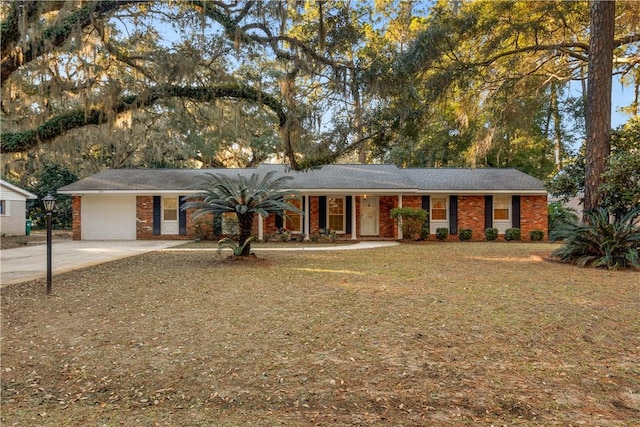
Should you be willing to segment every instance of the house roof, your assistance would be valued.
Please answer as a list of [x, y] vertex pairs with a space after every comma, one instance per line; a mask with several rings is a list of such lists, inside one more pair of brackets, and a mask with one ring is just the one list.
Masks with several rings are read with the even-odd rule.
[[283, 165], [264, 164], [256, 168], [234, 169], [111, 169], [103, 171], [61, 188], [57, 192], [75, 194], [79, 193], [160, 192], [179, 191], [191, 193], [200, 190], [208, 173], [223, 174], [233, 177], [237, 175], [264, 174], [274, 170], [277, 176], [287, 175], [294, 177], [290, 182], [290, 189], [309, 192], [353, 191], [402, 192], [485, 192], [490, 191], [547, 194], [542, 181], [514, 169], [463, 169], [445, 168], [403, 169], [387, 164], [344, 164], [326, 165], [320, 168], [306, 171], [290, 171]]
[[475, 191], [494, 190], [510, 191], [537, 190], [546, 192], [543, 182], [529, 175], [514, 169], [477, 168], [473, 169], [437, 168], [419, 169], [405, 169], [404, 172], [415, 184], [420, 190], [442, 190], [447, 191], [451, 190], [462, 191], [466, 190]]
[[4, 180], [0, 179], [0, 189], [5, 188], [18, 194], [23, 196], [27, 199], [37, 199], [38, 197], [37, 195], [30, 192], [10, 183]]

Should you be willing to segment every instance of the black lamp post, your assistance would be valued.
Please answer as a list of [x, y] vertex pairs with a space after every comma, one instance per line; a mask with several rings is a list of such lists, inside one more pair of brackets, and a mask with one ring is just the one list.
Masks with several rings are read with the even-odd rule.
[[46, 215], [47, 235], [47, 284], [46, 293], [49, 294], [51, 293], [52, 283], [52, 214], [55, 207], [56, 199], [49, 194], [42, 199]]

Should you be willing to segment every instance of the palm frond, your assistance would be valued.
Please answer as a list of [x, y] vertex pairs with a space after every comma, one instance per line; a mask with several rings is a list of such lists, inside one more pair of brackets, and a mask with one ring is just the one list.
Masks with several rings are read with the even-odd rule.
[[640, 250], [640, 227], [632, 222], [638, 215], [639, 210], [635, 209], [615, 221], [610, 221], [609, 214], [604, 208], [593, 212], [585, 212], [588, 223], [573, 223], [565, 224], [557, 230], [556, 235], [565, 241], [564, 245], [552, 254], [560, 261], [573, 263], [581, 267], [588, 266], [601, 267], [610, 269], [635, 268], [640, 268], [640, 262], [637, 255]]

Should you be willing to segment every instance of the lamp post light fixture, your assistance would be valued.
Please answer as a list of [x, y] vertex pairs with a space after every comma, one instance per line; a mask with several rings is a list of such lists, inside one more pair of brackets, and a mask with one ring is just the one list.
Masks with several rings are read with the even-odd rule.
[[54, 197], [49, 194], [42, 199], [46, 216], [47, 236], [47, 282], [46, 293], [49, 294], [51, 293], [52, 283], [52, 214], [55, 207], [56, 201]]

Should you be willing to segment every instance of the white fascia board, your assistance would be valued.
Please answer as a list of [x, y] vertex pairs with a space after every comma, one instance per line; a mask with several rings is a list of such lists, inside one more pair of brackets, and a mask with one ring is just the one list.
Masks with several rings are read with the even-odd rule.
[[372, 195], [422, 195], [437, 194], [460, 195], [481, 195], [504, 194], [527, 195], [538, 195], [547, 196], [548, 192], [541, 190], [445, 190], [389, 189], [314, 189], [310, 190], [304, 189], [296, 189], [294, 190], [303, 195], [309, 195], [313, 196], [322, 195], [359, 195], [363, 194]]
[[[480, 195], [503, 194], [530, 195], [548, 195], [547, 191], [533, 190], [428, 190], [406, 189], [328, 189], [284, 189], [283, 192], [291, 191], [299, 193], [301, 195], [315, 196], [324, 195], [359, 195], [363, 194], [372, 195], [396, 195], [400, 194], [413, 195], [445, 194], [462, 195]], [[202, 193], [202, 190], [166, 189], [164, 190], [96, 190], [74, 191], [58, 191], [59, 194], [69, 194], [78, 196], [87, 195], [155, 195], [172, 194], [189, 195]]]
[[312, 196], [321, 195], [359, 195], [363, 194], [372, 195], [380, 194], [389, 195], [389, 194], [393, 195], [409, 193], [416, 193], [416, 189], [330, 189], [324, 188], [322, 189], [292, 189], [288, 191], [295, 191], [303, 195], [308, 195]]
[[19, 194], [24, 196], [27, 199], [38, 199], [37, 195], [10, 183], [4, 180], [0, 180], [0, 185], [5, 187]]
[[549, 194], [545, 191], [537, 190], [419, 190], [418, 193], [422, 195], [436, 194], [465, 195], [486, 195], [499, 194], [522, 195], [537, 195], [546, 196]]
[[105, 195], [103, 196], [112, 195], [131, 195], [144, 196], [148, 195], [177, 194], [183, 195], [198, 194], [202, 192], [202, 190], [186, 190], [175, 189], [171, 190], [94, 190], [72, 191], [68, 190], [62, 191], [58, 191], [59, 194], [67, 194], [79, 196], [88, 195]]

